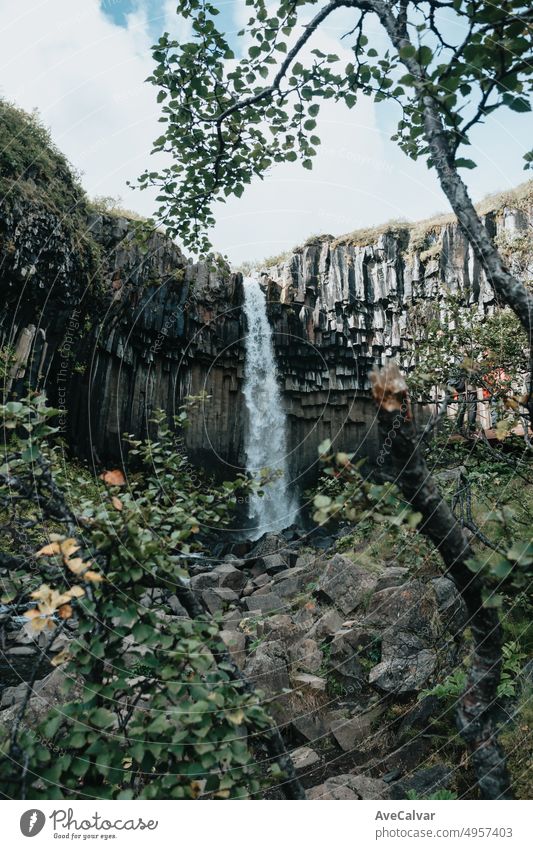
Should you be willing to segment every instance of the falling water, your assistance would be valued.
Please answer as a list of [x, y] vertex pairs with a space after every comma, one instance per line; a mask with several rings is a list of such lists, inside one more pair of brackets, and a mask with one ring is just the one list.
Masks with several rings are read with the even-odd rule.
[[263, 489], [264, 495], [250, 494], [248, 514], [253, 523], [252, 537], [257, 538], [267, 531], [277, 532], [294, 523], [297, 511], [288, 491], [289, 480], [286, 453], [285, 416], [282, 408], [270, 327], [268, 320], [265, 295], [256, 278], [249, 277], [244, 280], [244, 307], [248, 328], [245, 344], [245, 355], [244, 393], [248, 416], [248, 427], [246, 437], [246, 468], [251, 477], [257, 479], [263, 469], [278, 473]]

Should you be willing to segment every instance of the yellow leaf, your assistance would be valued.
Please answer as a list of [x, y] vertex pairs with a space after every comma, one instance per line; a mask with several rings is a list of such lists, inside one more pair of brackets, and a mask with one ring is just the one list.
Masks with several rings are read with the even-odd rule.
[[46, 628], [50, 629], [55, 627], [54, 622], [47, 615], [43, 615], [39, 610], [33, 610], [31, 611], [27, 611], [24, 615], [29, 620], [26, 626], [27, 629], [34, 632], [39, 633]]
[[123, 509], [123, 505], [121, 500], [116, 496], [113, 496], [112, 501], [112, 503], [116, 510], [120, 511]]
[[233, 712], [228, 712], [226, 715], [227, 720], [235, 725], [241, 725], [245, 717], [244, 712], [240, 709]]
[[195, 780], [193, 780], [190, 784], [191, 793], [194, 799], [198, 798], [198, 797], [201, 792], [202, 788], [202, 784], [199, 782]]
[[69, 653], [67, 649], [64, 649], [56, 655], [51, 661], [51, 666], [57, 667], [61, 665], [70, 659]]
[[37, 618], [41, 616], [41, 614], [38, 609], [34, 608], [28, 610], [24, 613], [24, 617], [31, 619]]
[[62, 553], [59, 545], [56, 541], [47, 545], [42, 548], [37, 552], [36, 556], [51, 556]]
[[54, 613], [57, 608], [70, 600], [70, 594], [61, 594], [47, 585], [42, 585], [39, 589], [31, 593], [31, 596], [39, 602], [39, 609], [42, 615], [47, 615]]
[[70, 538], [60, 544], [61, 552], [65, 558], [69, 558], [72, 554], [79, 550], [80, 546], [74, 539]]
[[89, 564], [84, 562], [81, 557], [66, 560], [66, 564], [70, 571], [77, 575], [78, 575], [84, 571], [89, 567]]
[[85, 595], [85, 590], [81, 587], [75, 584], [65, 595], [70, 598], [79, 598]]
[[63, 604], [65, 605], [60, 606], [58, 610], [58, 614], [60, 618], [65, 620], [71, 618], [73, 613], [72, 605], [68, 604]]
[[93, 582], [100, 582], [104, 580], [103, 576], [91, 570], [88, 571], [84, 573], [84, 579]]

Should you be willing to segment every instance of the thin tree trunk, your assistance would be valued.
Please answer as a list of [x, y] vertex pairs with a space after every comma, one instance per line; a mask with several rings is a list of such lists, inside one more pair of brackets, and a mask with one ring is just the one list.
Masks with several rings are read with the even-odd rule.
[[512, 798], [505, 756], [498, 743], [495, 716], [495, 709], [500, 678], [502, 631], [497, 610], [483, 606], [481, 581], [467, 568], [466, 562], [473, 552], [460, 524], [443, 498], [430, 474], [420, 449], [418, 438], [410, 412], [406, 384], [395, 363], [372, 375], [374, 397], [378, 405], [378, 419], [381, 435], [390, 440], [389, 455], [391, 470], [396, 483], [405, 498], [423, 517], [418, 530], [429, 538], [439, 552], [447, 568], [447, 573], [453, 581], [465, 602], [473, 641], [473, 653], [465, 690], [460, 700], [457, 717], [459, 731], [469, 748], [482, 797], [488, 799]]
[[[425, 88], [427, 81], [424, 69], [414, 57], [402, 58], [403, 64], [414, 78], [424, 122], [424, 133], [439, 180], [442, 189], [448, 199], [460, 225], [499, 301], [509, 306], [518, 317], [526, 333], [530, 352], [530, 369], [527, 408], [533, 425], [533, 296], [527, 289], [507, 268], [498, 250], [474, 207], [466, 186], [458, 172], [438, 105]], [[376, 13], [398, 53], [405, 47], [417, 47], [411, 41], [404, 22], [392, 14], [391, 4], [380, 0], [369, 0], [369, 4]]]

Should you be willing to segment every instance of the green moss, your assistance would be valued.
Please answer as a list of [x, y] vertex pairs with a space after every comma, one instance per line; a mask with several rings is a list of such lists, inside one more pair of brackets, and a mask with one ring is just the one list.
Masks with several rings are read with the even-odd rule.
[[413, 225], [402, 219], [394, 219], [380, 225], [359, 229], [345, 235], [339, 237], [332, 242], [332, 247], [345, 245], [362, 247], [374, 243], [382, 235], [389, 234], [405, 240], [405, 236]]
[[[87, 222], [90, 209], [87, 197], [76, 174], [65, 157], [54, 144], [48, 130], [42, 123], [36, 113], [29, 114], [0, 98], [0, 205], [5, 209], [17, 210], [16, 215], [24, 215], [24, 204], [49, 213], [55, 217], [62, 237], [71, 242], [88, 280], [92, 281], [94, 291], [101, 287], [101, 249], [87, 230]], [[10, 234], [5, 234], [0, 245], [0, 253], [10, 254], [15, 248]]]
[[0, 99], [0, 195], [7, 195], [11, 192], [28, 197], [46, 205], [50, 210], [60, 215], [71, 215], [81, 206], [86, 205], [86, 197], [78, 179], [65, 157], [52, 142], [49, 132], [43, 125], [35, 113], [31, 115]]

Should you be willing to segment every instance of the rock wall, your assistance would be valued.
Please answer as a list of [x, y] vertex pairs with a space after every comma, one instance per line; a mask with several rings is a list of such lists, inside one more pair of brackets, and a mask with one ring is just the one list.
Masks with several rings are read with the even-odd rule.
[[[52, 404], [60, 408], [60, 428], [75, 453], [102, 462], [121, 459], [123, 433], [146, 436], [152, 412], [160, 407], [175, 415], [186, 396], [206, 393], [212, 397], [192, 410], [190, 427], [185, 431], [185, 444], [191, 461], [231, 477], [243, 453], [240, 381], [242, 373], [242, 279], [218, 259], [209, 264], [188, 262], [177, 246], [159, 232], [146, 237], [139, 223], [124, 217], [88, 211], [81, 237], [67, 233], [60, 218], [44, 206], [20, 200], [0, 206], [0, 291], [3, 307], [0, 317], [0, 347], [4, 353], [5, 389], [22, 395], [28, 387], [45, 386]], [[83, 239], [85, 254], [79, 247]]]
[[[414, 321], [430, 314], [445, 315], [448, 295], [458, 297], [465, 305], [476, 304], [481, 315], [490, 312], [495, 306], [494, 293], [463, 234], [452, 219], [433, 224], [395, 227], [369, 238], [368, 233], [336, 239], [326, 237], [312, 241], [296, 251], [282, 263], [267, 270], [271, 317], [276, 335], [276, 345], [290, 427], [290, 444], [294, 469], [306, 477], [316, 462], [318, 444], [329, 436], [339, 449], [353, 451], [370, 458], [376, 453], [375, 409], [369, 397], [371, 369], [393, 356], [408, 370], [413, 354]], [[485, 223], [492, 236], [500, 242], [518, 272], [523, 274], [520, 248], [533, 219], [531, 198], [519, 208], [506, 206], [485, 215]]]

